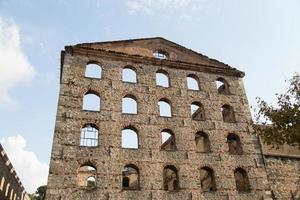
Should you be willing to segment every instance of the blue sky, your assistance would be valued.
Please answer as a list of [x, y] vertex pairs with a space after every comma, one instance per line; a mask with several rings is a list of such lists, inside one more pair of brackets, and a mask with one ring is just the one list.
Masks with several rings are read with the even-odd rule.
[[284, 91], [285, 85], [284, 80], [290, 77], [295, 72], [300, 71], [300, 0], [246, 0], [242, 1], [234, 0], [116, 0], [53, 0], [49, 1], [27, 0], [0, 0], [0, 94], [0, 138], [7, 150], [9, 156], [20, 161], [20, 155], [28, 155], [41, 170], [35, 181], [26, 179], [26, 175], [38, 170], [23, 169], [18, 161], [13, 162], [26, 187], [31, 193], [34, 187], [46, 180], [54, 126], [59, 87], [60, 52], [65, 45], [88, 42], [159, 36], [175, 42], [211, 57], [219, 60], [246, 72], [245, 83], [247, 94], [251, 105], [255, 105], [255, 97], [259, 96], [270, 102], [275, 101], [274, 93]]

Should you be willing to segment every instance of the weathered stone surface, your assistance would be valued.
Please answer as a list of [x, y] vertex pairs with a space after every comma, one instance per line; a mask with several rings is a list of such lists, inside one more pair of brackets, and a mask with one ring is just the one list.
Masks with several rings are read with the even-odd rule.
[[4, 149], [0, 143], [0, 199], [3, 200], [30, 200], [30, 198], [26, 192], [17, 174]]
[[300, 150], [299, 148], [286, 145], [278, 146], [274, 149], [271, 145], [262, 144], [262, 151], [264, 155], [265, 166], [268, 176], [269, 183], [273, 192], [273, 196], [277, 199], [300, 199]]
[[[62, 55], [61, 78], [61, 84], [48, 181], [47, 200], [58, 199], [62, 200], [123, 199], [172, 199], [176, 200], [187, 199], [259, 199], [268, 197], [270, 190], [265, 166], [256, 161], [262, 160], [261, 151], [256, 137], [252, 135], [252, 122], [248, 104], [242, 80], [243, 73], [223, 63], [213, 60], [161, 38], [119, 42], [82, 44], [68, 47]], [[89, 189], [78, 185], [77, 178], [78, 168], [88, 162], [96, 169], [96, 187]], [[80, 147], [81, 128], [87, 123], [92, 123], [99, 128], [99, 145], [95, 147]], [[122, 149], [121, 144], [121, 132], [123, 128], [131, 126], [137, 129], [139, 149]], [[88, 90], [100, 95], [101, 101], [101, 107], [100, 112], [82, 111], [83, 96]], [[125, 165], [136, 166], [139, 177], [139, 187], [129, 188], [122, 187], [124, 173], [123, 169]], [[237, 191], [234, 171], [239, 167], [244, 169], [249, 180], [250, 191], [243, 193]], [[161, 131], [165, 129], [170, 129], [174, 134], [177, 149], [170, 151], [161, 150]], [[122, 98], [129, 94], [136, 98], [138, 110], [136, 115], [122, 114]], [[230, 155], [227, 139], [229, 132], [238, 135], [243, 151], [239, 154]], [[85, 78], [86, 65], [92, 61], [102, 66], [102, 79]], [[172, 118], [159, 117], [158, 101], [163, 98], [170, 100], [172, 108]], [[129, 64], [137, 73], [137, 83], [126, 83], [122, 81], [122, 69]], [[196, 101], [201, 103], [205, 112], [205, 120], [192, 120], [190, 105]], [[156, 87], [155, 73], [159, 70], [167, 71], [170, 82], [170, 88]], [[188, 90], [186, 77], [191, 74], [199, 78], [201, 91]], [[204, 132], [209, 140], [209, 149], [197, 147], [195, 134], [200, 132]], [[164, 170], [166, 166], [176, 167], [177, 177], [172, 174], [173, 182], [167, 186], [164, 182]], [[233, 109], [234, 118], [224, 122], [221, 110], [223, 105], [230, 105]], [[153, 58], [152, 53], [156, 50], [162, 50], [168, 53], [170, 59], [162, 60]], [[229, 84], [218, 93], [215, 81], [221, 77]], [[203, 181], [201, 173], [201, 168], [210, 169], [211, 177]], [[173, 191], [166, 191], [168, 187], [174, 187], [174, 183], [177, 188]], [[201, 184], [206, 188], [202, 189]]]

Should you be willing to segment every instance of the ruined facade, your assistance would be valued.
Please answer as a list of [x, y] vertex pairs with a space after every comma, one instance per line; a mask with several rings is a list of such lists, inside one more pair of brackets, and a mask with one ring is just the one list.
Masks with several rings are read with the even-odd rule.
[[[89, 43], [66, 46], [61, 56], [61, 84], [48, 180], [46, 200], [84, 199], [88, 200], [97, 199], [109, 200], [122, 199], [152, 200], [169, 199], [179, 200], [206, 199], [272, 199], [272, 193], [258, 138], [253, 135], [249, 107], [242, 80], [244, 73], [223, 63], [205, 56], [162, 38], [141, 39], [109, 42]], [[92, 65], [95, 73], [91, 75], [89, 70]], [[93, 105], [87, 105], [93, 100]]]
[[20, 180], [5, 151], [1, 144], [0, 145], [0, 200], [30, 200], [30, 199], [25, 190]]
[[283, 199], [300, 200], [300, 148], [294, 147], [287, 145], [277, 146], [273, 147], [262, 143], [262, 151], [264, 159], [264, 163], [266, 168], [269, 183], [271, 187], [272, 193], [273, 198], [278, 200]]

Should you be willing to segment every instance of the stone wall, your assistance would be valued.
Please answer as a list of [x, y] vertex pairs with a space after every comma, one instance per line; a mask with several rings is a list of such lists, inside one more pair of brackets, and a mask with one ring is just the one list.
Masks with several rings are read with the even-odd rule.
[[264, 155], [265, 165], [268, 177], [269, 182], [272, 190], [274, 199], [285, 200], [290, 200], [288, 199], [296, 200], [300, 199], [300, 150], [299, 148], [286, 145], [276, 146], [273, 147], [262, 143], [262, 151]]
[[[269, 189], [265, 167], [261, 164], [262, 157], [257, 138], [252, 135], [251, 118], [247, 99], [241, 77], [230, 73], [230, 69], [212, 68], [208, 71], [203, 70], [205, 66], [192, 66], [197, 70], [191, 70], [174, 67], [167, 61], [144, 62], [148, 60], [125, 54], [123, 55], [105, 51], [86, 52], [82, 48], [78, 54], [75, 47], [68, 47], [68, 51], [63, 53], [60, 93], [57, 114], [48, 181], [47, 200], [84, 199], [88, 200], [97, 199], [158, 199], [189, 199], [263, 199], [268, 199]], [[95, 147], [80, 147], [80, 129], [87, 123], [92, 123], [99, 127], [99, 145]], [[92, 165], [97, 169], [96, 180], [96, 188], [87, 188], [78, 186], [77, 179], [78, 168], [87, 163]], [[124, 165], [132, 164], [138, 168], [140, 185], [138, 190], [123, 190], [122, 185], [122, 170]], [[139, 149], [125, 149], [121, 147], [121, 132], [123, 128], [129, 126], [135, 127], [138, 133], [139, 141]], [[172, 166], [177, 169], [179, 189], [175, 191], [165, 191], [163, 183], [163, 170], [165, 166]], [[93, 91], [101, 97], [101, 110], [97, 112], [86, 111], [82, 110], [83, 96], [87, 91]], [[162, 129], [170, 129], [175, 134], [177, 150], [173, 151], [164, 151], [160, 149], [161, 143], [161, 133]], [[215, 190], [208, 192], [202, 192], [200, 170], [204, 167], [212, 169], [215, 180]], [[249, 192], [237, 192], [234, 173], [237, 168], [244, 169], [249, 179], [250, 188]], [[127, 114], [122, 114], [122, 98], [128, 94], [135, 96], [138, 104], [138, 111], [137, 115]], [[230, 132], [239, 135], [243, 150], [241, 155], [232, 155], [228, 153], [227, 136]], [[210, 152], [202, 153], [196, 151], [195, 134], [200, 131], [204, 132], [208, 135], [210, 142]], [[204, 106], [206, 121], [201, 121], [192, 120], [190, 106], [193, 101], [199, 101]], [[102, 79], [93, 79], [84, 77], [86, 66], [91, 61], [102, 66]], [[172, 118], [159, 117], [158, 102], [163, 97], [170, 101], [172, 108]], [[137, 84], [122, 82], [122, 68], [129, 65], [135, 69], [137, 74]], [[170, 88], [157, 87], [155, 81], [156, 70], [164, 70], [169, 74]], [[220, 77], [226, 79], [230, 86], [230, 95], [217, 94], [215, 80]], [[220, 108], [227, 103], [233, 107], [236, 121], [232, 122], [224, 122]], [[201, 91], [187, 90], [186, 79], [189, 74], [197, 76], [200, 81]]]
[[267, 156], [265, 160], [266, 162], [266, 170], [268, 175], [268, 179], [272, 189], [275, 199], [287, 199], [285, 200], [292, 199], [300, 199], [300, 158], [298, 159], [279, 157], [271, 157]]
[[16, 172], [11, 163], [1, 144], [0, 145], [0, 199], [3, 200], [29, 200], [29, 198], [19, 178], [16, 173]]

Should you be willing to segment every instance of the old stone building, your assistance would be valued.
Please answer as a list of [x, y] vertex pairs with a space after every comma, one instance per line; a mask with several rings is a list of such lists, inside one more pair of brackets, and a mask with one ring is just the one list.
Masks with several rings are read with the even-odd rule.
[[243, 84], [244, 73], [223, 63], [203, 55], [162, 38], [147, 38], [131, 40], [80, 44], [72, 46], [66, 46], [61, 55], [60, 91], [48, 181], [47, 200], [101, 199], [106, 200], [129, 199], [148, 200], [172, 199], [176, 200], [209, 199], [272, 199], [272, 192], [267, 172], [272, 171], [274, 160], [268, 159], [268, 168], [266, 168], [259, 141], [253, 134], [249, 107]]
[[267, 173], [269, 183], [271, 187], [274, 199], [285, 199], [300, 200], [300, 150], [299, 148], [286, 145], [273, 147], [266, 145], [262, 143], [262, 152]]
[[23, 186], [17, 174], [8, 157], [4, 149], [0, 143], [0, 200], [30, 200], [30, 199]]

